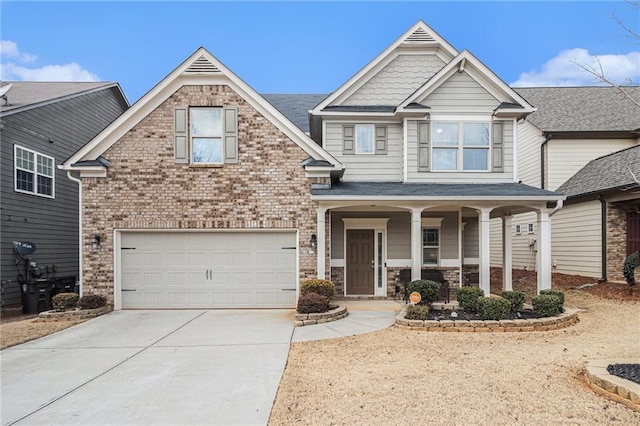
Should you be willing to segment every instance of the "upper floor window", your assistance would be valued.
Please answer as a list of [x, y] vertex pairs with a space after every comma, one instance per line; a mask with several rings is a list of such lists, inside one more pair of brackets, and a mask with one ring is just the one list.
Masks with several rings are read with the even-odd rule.
[[374, 135], [374, 125], [355, 125], [355, 154], [375, 154]]
[[14, 149], [15, 185], [15, 191], [54, 198], [54, 183], [55, 175], [53, 158], [19, 146], [15, 144]]
[[489, 156], [490, 138], [488, 122], [471, 122], [433, 121], [432, 128], [433, 145], [432, 150], [432, 170], [437, 171], [489, 171]]
[[192, 153], [192, 163], [210, 164], [223, 162], [222, 125], [222, 108], [190, 108], [190, 130]]

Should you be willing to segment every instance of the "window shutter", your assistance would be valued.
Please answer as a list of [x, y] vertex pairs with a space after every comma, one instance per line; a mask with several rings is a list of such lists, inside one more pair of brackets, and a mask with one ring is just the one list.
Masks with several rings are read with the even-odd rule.
[[418, 171], [422, 172], [426, 172], [430, 171], [430, 128], [429, 121], [418, 121]]
[[188, 134], [188, 122], [187, 117], [188, 111], [188, 107], [174, 107], [174, 163], [189, 163]]
[[353, 124], [348, 126], [343, 126], [343, 155], [351, 155], [355, 154], [354, 135], [354, 128]]
[[375, 126], [375, 154], [382, 155], [387, 155], [387, 126]]
[[504, 157], [503, 134], [503, 122], [492, 122], [492, 172], [504, 172]]
[[224, 131], [223, 135], [224, 141], [224, 163], [238, 163], [238, 153], [237, 120], [237, 107], [226, 107], [224, 110]]

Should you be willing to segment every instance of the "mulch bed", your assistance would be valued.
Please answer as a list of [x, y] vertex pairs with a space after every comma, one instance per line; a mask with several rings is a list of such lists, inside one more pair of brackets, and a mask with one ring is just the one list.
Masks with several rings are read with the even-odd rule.
[[[477, 314], [463, 311], [465, 310], [432, 310], [427, 316], [426, 320], [480, 320]], [[523, 311], [517, 314], [512, 314], [508, 319], [535, 319], [540, 317], [533, 312], [529, 311]], [[407, 319], [423, 319], [421, 318], [411, 318], [407, 317]], [[451, 315], [455, 312], [454, 316]]]

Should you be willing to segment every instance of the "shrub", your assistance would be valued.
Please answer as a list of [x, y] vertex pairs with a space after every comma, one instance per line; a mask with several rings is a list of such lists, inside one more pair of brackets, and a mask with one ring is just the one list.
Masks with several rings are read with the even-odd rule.
[[541, 317], [549, 317], [558, 315], [561, 311], [561, 301], [558, 295], [552, 294], [542, 294], [532, 298], [532, 303], [535, 313]]
[[82, 309], [95, 309], [106, 306], [106, 298], [101, 295], [83, 295], [78, 301], [78, 306]]
[[462, 307], [465, 311], [470, 312], [477, 312], [477, 301], [479, 297], [484, 297], [484, 291], [477, 287], [461, 287], [457, 289], [456, 297], [460, 307]]
[[559, 312], [563, 312], [564, 297], [564, 293], [561, 291], [549, 289], [545, 290], [541, 290], [539, 295], [554, 295], [558, 297], [559, 299]]
[[429, 307], [425, 305], [408, 305], [406, 312], [405, 319], [416, 320], [426, 320], [429, 312]]
[[75, 308], [79, 299], [79, 295], [75, 293], [68, 292], [66, 293], [60, 293], [52, 297], [52, 308], [59, 310], [65, 310]]
[[329, 311], [329, 300], [327, 297], [320, 295], [316, 293], [306, 293], [308, 294], [303, 294], [299, 297], [297, 307], [297, 313], [321, 313]]
[[507, 300], [502, 298], [480, 297], [477, 300], [478, 317], [483, 320], [500, 320], [508, 318], [511, 308], [511, 303]]
[[433, 303], [436, 299], [439, 293], [440, 283], [434, 281], [426, 280], [417, 280], [409, 282], [407, 286], [407, 291], [409, 295], [413, 292], [417, 292], [421, 294], [421, 298], [419, 305], [429, 305]]
[[501, 295], [503, 298], [510, 302], [511, 307], [510, 312], [513, 313], [519, 312], [523, 309], [525, 298], [525, 293], [516, 291], [503, 291]]
[[323, 296], [328, 299], [328, 303], [332, 299], [335, 293], [335, 285], [331, 281], [322, 279], [309, 279], [304, 281], [300, 285], [300, 294], [303, 295], [314, 293]]

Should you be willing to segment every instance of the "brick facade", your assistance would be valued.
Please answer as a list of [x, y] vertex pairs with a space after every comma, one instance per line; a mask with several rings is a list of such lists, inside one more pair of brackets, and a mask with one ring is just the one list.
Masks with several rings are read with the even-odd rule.
[[[627, 255], [627, 212], [634, 212], [640, 209], [640, 200], [632, 200], [628, 201], [607, 204], [607, 279], [614, 281], [625, 281], [622, 271], [623, 265]], [[636, 276], [638, 280], [640, 272], [640, 268], [636, 268]]]
[[[103, 294], [113, 303], [114, 269], [113, 260], [114, 230], [134, 229], [138, 230], [235, 229], [297, 229], [299, 233], [299, 279], [316, 278], [316, 252], [309, 248], [311, 235], [316, 233], [316, 203], [310, 200], [310, 183], [327, 181], [307, 178], [300, 163], [309, 155], [228, 86], [197, 86], [182, 87], [135, 126], [102, 155], [110, 161], [107, 178], [83, 178], [83, 227], [84, 255], [83, 286], [86, 294]], [[239, 163], [214, 167], [193, 166], [174, 163], [173, 110], [177, 106], [236, 106], [238, 110], [238, 131]], [[89, 250], [91, 237], [95, 234], [102, 236], [101, 250], [94, 252]]]

